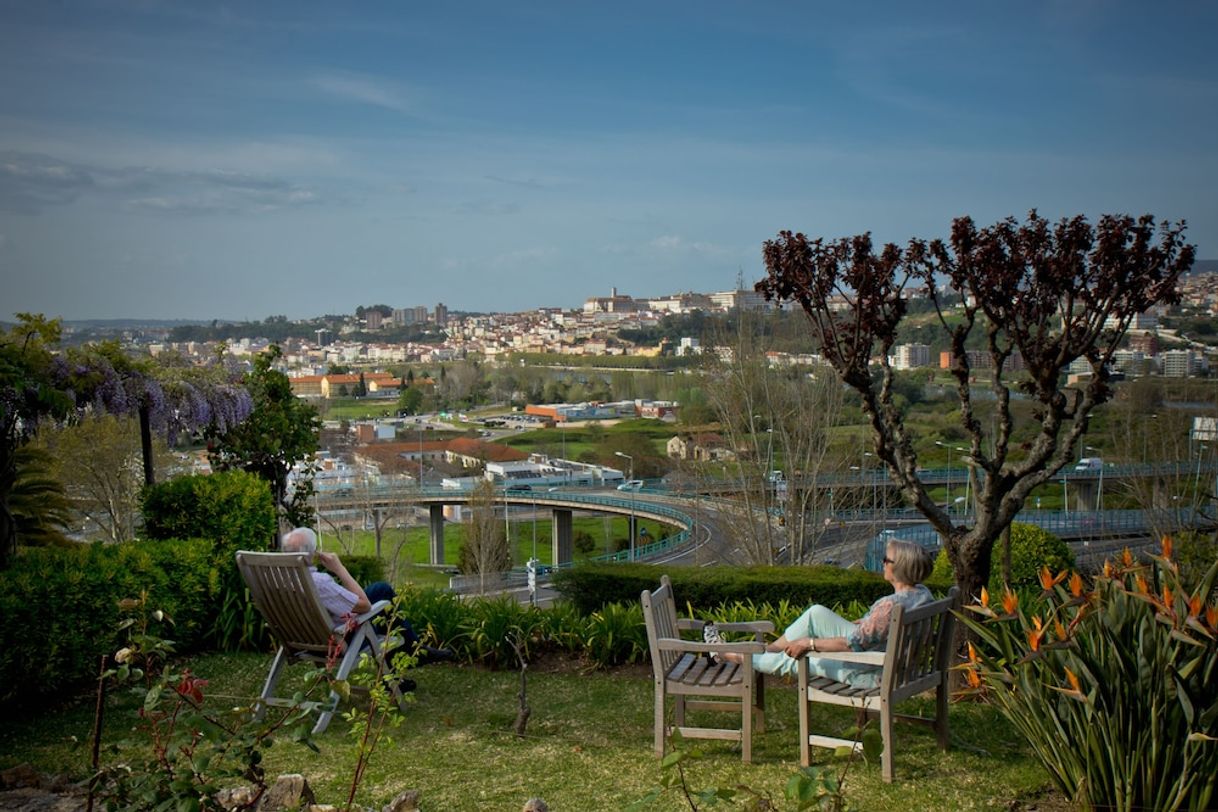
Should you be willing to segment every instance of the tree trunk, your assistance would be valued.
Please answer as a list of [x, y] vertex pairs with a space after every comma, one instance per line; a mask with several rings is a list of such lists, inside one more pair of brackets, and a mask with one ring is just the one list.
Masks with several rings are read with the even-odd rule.
[[6, 495], [0, 495], [0, 569], [5, 569], [15, 556], [17, 543], [16, 525], [15, 520], [8, 506]]
[[154, 465], [150, 421], [150, 413], [149, 408], [146, 404], [140, 406], [138, 411], [145, 486], [152, 486], [154, 482]]

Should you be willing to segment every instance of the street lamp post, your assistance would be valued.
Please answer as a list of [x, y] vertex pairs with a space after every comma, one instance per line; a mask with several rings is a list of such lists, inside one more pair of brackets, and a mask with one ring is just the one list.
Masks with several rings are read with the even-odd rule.
[[953, 505], [951, 498], [952, 456], [952, 449], [953, 447], [940, 441], [936, 441], [934, 445], [948, 449], [948, 464], [946, 490], [946, 503], [948, 508], [949, 516]]
[[[632, 562], [635, 560], [635, 512], [634, 491], [633, 484], [629, 487], [630, 497], [629, 542], [629, 551], [628, 560]], [[614, 452], [616, 456], [628, 459], [629, 463], [629, 481], [633, 483], [634, 478], [633, 473], [633, 456], [619, 451]]]
[[[1099, 518], [1101, 531], [1103, 529], [1104, 519], [1104, 463], [1102, 457], [1096, 457], [1099, 461], [1099, 473], [1097, 493], [1097, 501], [1096, 506], [1100, 514]], [[1098, 449], [1088, 446], [1084, 446], [1084, 449], [1089, 452], [1100, 453]]]

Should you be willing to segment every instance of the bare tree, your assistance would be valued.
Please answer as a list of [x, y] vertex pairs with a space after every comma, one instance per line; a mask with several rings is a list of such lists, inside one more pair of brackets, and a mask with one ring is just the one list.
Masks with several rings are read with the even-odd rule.
[[479, 592], [485, 592], [489, 577], [495, 576], [507, 570], [511, 564], [510, 550], [503, 525], [495, 516], [495, 487], [489, 480], [485, 480], [476, 486], [469, 500], [470, 515], [465, 527], [464, 541], [460, 551], [458, 567], [463, 574], [479, 576]]
[[[967, 216], [954, 221], [949, 242], [913, 240], [904, 251], [891, 243], [875, 254], [869, 234], [828, 242], [785, 231], [763, 247], [769, 277], [756, 285], [769, 299], [793, 300], [803, 308], [825, 356], [846, 383], [861, 395], [863, 410], [871, 426], [875, 451], [904, 495], [940, 532], [963, 594], [977, 595], [989, 575], [993, 545], [1031, 493], [1071, 459], [1093, 409], [1110, 396], [1107, 367], [1133, 317], [1156, 304], [1178, 301], [1177, 280], [1193, 263], [1195, 248], [1183, 242], [1184, 223], [1156, 225], [1154, 217], [1102, 216], [1095, 227], [1081, 216], [1051, 224], [1032, 211], [1023, 226], [1011, 218], [979, 230]], [[969, 446], [967, 462], [977, 470], [975, 524], [957, 526], [946, 510], [934, 502], [919, 477], [913, 442], [893, 393], [894, 372], [889, 362], [906, 309], [906, 286], [921, 282], [935, 306], [953, 356], [951, 369]], [[1012, 448], [1015, 419], [1011, 406], [1013, 386], [1035, 403], [1033, 440]], [[998, 417], [989, 431], [977, 414], [972, 386], [974, 373], [984, 377]], [[1076, 386], [1065, 386], [1065, 370], [1078, 358], [1084, 358], [1092, 374]], [[970, 358], [970, 337], [982, 340], [981, 364]], [[947, 308], [950, 293], [961, 299], [958, 308]], [[1014, 373], [1016, 357], [1026, 366], [1026, 374]]]
[[[111, 542], [124, 542], [135, 537], [140, 511], [140, 495], [144, 482], [140, 431], [137, 418], [102, 415], [84, 417], [74, 425], [43, 428], [37, 441], [54, 454], [54, 476], [62, 483], [75, 511], [102, 531]], [[164, 442], [157, 439], [153, 461], [163, 473], [167, 464], [167, 452]]]
[[[826, 526], [832, 505], [822, 477], [841, 465], [830, 453], [832, 430], [841, 419], [842, 387], [830, 368], [822, 367], [818, 372], [796, 367], [777, 369], [770, 367], [756, 322], [743, 312], [736, 322], [737, 330], [716, 340], [717, 352], [708, 354], [705, 388], [731, 458], [723, 462], [722, 472], [732, 483], [736, 509], [721, 510], [719, 516], [750, 563], [769, 565], [781, 560], [799, 564], [809, 561]], [[699, 465], [704, 472], [713, 466]]]

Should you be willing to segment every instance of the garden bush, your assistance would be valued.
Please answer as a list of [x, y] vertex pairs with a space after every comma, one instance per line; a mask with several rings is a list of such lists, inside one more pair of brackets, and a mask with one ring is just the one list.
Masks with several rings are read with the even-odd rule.
[[0, 591], [0, 702], [46, 696], [74, 688], [97, 677], [100, 655], [115, 652], [118, 640], [119, 601], [148, 593], [149, 601], [167, 613], [173, 621], [170, 635], [181, 652], [199, 645], [210, 628], [217, 601], [209, 541], [155, 540], [112, 545], [93, 544], [61, 548], [24, 549], [6, 572], [5, 590]]
[[[1047, 567], [1055, 573], [1074, 567], [1074, 556], [1066, 543], [1059, 537], [1035, 525], [1026, 523], [1012, 523], [1010, 536], [1011, 552], [1011, 585], [1014, 589], [1037, 586], [1042, 568]], [[954, 583], [954, 576], [945, 550], [941, 549], [936, 559], [931, 577], [927, 581], [928, 585], [944, 591]], [[1004, 585], [1002, 575], [1002, 543], [999, 539], [993, 548], [988, 589], [993, 594], [1001, 594]]]
[[975, 607], [965, 621], [979, 639], [977, 647], [970, 646], [965, 675], [973, 690], [990, 698], [1025, 737], [1061, 792], [1085, 809], [1139, 810], [1214, 809], [1218, 756], [1218, 604], [1209, 601], [1218, 573], [1214, 564], [1197, 583], [1182, 580], [1168, 540], [1164, 541], [1163, 554], [1142, 565], [1127, 550], [1119, 563], [1107, 562], [1092, 586], [1077, 575], [1042, 573], [1042, 599], [1022, 601], [1010, 590]]
[[828, 566], [711, 568], [671, 567], [640, 564], [587, 563], [554, 573], [554, 586], [584, 614], [588, 615], [611, 603], [637, 603], [642, 590], [656, 588], [663, 573], [670, 575], [677, 600], [697, 610], [704, 610], [724, 604], [749, 601], [777, 605], [784, 600], [803, 609], [814, 602], [826, 605], [847, 604], [856, 601], [869, 605], [882, 596], [891, 593], [891, 587], [877, 574]]
[[205, 475], [184, 476], [147, 488], [143, 498], [145, 533], [150, 538], [204, 538], [211, 542], [211, 559], [219, 601], [208, 634], [209, 642], [223, 650], [265, 644], [266, 636], [262, 620], [249, 597], [234, 561], [237, 550], [267, 550], [275, 539], [277, 520], [269, 485], [257, 476], [240, 470]]

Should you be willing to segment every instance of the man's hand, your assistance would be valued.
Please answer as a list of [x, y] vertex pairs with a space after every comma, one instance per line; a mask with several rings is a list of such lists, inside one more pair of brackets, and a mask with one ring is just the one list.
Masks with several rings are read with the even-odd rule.
[[337, 554], [333, 552], [325, 552], [319, 551], [315, 553], [317, 563], [331, 573], [338, 574], [346, 569]]

